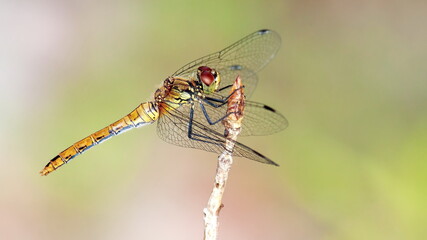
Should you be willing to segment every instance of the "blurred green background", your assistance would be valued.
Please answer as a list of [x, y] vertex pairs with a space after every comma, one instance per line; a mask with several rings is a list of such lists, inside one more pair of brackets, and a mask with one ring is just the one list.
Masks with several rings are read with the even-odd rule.
[[252, 99], [273, 106], [288, 118], [290, 125], [286, 131], [270, 136], [239, 139], [282, 165], [277, 168], [242, 159], [235, 160], [225, 195], [224, 206], [220, 216], [220, 239], [425, 239], [427, 235], [427, 92], [427, 18], [425, 1], [288, 1], [251, 1], [94, 1], [88, 2], [34, 1], [30, 3], [6, 1], [0, 2], [0, 109], [0, 143], [2, 172], [0, 176], [0, 239], [201, 239], [203, 235], [202, 210], [206, 204], [212, 187], [217, 155], [197, 150], [180, 148], [163, 142], [157, 137], [154, 125], [131, 131], [92, 149], [48, 177], [39, 177], [38, 172], [54, 156], [73, 143], [130, 112], [141, 102], [151, 99], [155, 90], [167, 76], [189, 61], [225, 47], [244, 36], [262, 28], [275, 29], [282, 37], [283, 44], [276, 58], [259, 74], [260, 82]]

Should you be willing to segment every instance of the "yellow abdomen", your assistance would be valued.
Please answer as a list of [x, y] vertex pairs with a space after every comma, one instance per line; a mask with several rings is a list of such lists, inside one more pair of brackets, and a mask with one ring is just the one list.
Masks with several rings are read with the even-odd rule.
[[44, 176], [55, 170], [69, 161], [78, 155], [89, 149], [89, 148], [102, 142], [108, 139], [113, 136], [117, 135], [133, 128], [134, 128], [153, 123], [159, 116], [159, 112], [157, 104], [154, 102], [147, 102], [141, 104], [134, 110], [126, 116], [102, 129], [75, 143], [71, 146], [60, 153], [51, 160], [49, 162], [40, 173], [40, 174]]

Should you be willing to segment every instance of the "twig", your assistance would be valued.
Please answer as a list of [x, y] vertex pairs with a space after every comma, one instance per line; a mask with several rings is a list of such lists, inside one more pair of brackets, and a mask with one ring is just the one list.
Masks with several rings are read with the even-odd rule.
[[231, 96], [228, 101], [227, 117], [223, 122], [225, 128], [226, 148], [218, 158], [218, 162], [215, 179], [215, 183], [210, 197], [207, 206], [204, 210], [204, 219], [205, 223], [204, 240], [216, 240], [218, 235], [219, 220], [218, 222], [219, 213], [223, 206], [222, 199], [231, 166], [233, 161], [232, 156], [233, 149], [238, 135], [240, 132], [241, 122], [243, 118], [244, 104], [244, 97], [243, 88], [240, 76], [238, 76], [231, 90]]

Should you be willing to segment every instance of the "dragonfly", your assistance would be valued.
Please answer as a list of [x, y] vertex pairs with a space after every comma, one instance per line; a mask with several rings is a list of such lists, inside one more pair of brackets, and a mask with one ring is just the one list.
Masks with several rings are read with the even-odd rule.
[[[233, 83], [238, 75], [244, 83], [244, 91], [247, 99], [252, 94], [256, 87], [258, 80], [256, 73], [266, 65], [276, 54], [281, 44], [281, 38], [275, 31], [264, 29], [248, 35], [240, 40], [221, 50], [197, 59], [183, 66], [164, 80], [163, 85], [156, 90], [153, 100], [142, 103], [124, 117], [75, 143], [50, 160], [40, 173], [44, 176], [49, 174], [92, 147], [126, 131], [157, 122], [157, 132], [159, 137], [166, 142], [182, 147], [193, 148], [216, 153], [222, 153], [225, 149], [226, 139], [224, 133], [226, 128], [221, 123], [227, 115], [227, 102], [231, 95], [230, 90]], [[285, 129], [288, 124], [287, 119], [273, 108], [261, 103], [246, 100], [244, 116], [240, 136], [268, 135]], [[241, 157], [267, 164], [278, 166], [278, 164], [257, 151], [241, 143], [236, 141], [232, 155]]]

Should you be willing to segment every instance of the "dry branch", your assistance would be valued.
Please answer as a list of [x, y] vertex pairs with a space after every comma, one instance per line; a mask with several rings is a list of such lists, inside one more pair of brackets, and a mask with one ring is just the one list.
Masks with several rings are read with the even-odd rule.
[[242, 83], [240, 77], [238, 76], [231, 90], [231, 96], [228, 101], [227, 118], [222, 122], [225, 127], [226, 147], [222, 154], [218, 158], [218, 162], [215, 179], [215, 183], [210, 197], [207, 206], [204, 210], [204, 219], [205, 223], [204, 240], [213, 240], [217, 239], [219, 222], [218, 219], [219, 213], [223, 206], [222, 199], [231, 166], [233, 161], [232, 156], [233, 149], [238, 135], [240, 133], [241, 123], [243, 116], [245, 96], [244, 96]]

